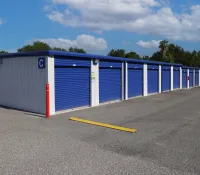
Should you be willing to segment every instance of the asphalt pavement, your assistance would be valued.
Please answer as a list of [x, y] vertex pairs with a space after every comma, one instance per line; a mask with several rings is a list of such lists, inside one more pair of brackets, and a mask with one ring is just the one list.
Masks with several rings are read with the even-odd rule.
[[[200, 88], [196, 88], [189, 90], [183, 90], [170, 92], [146, 97], [138, 98], [118, 103], [111, 104], [54, 116], [50, 119], [46, 119], [36, 115], [25, 112], [10, 109], [0, 108], [0, 174], [30, 174], [35, 174], [39, 175], [48, 174], [95, 175], [125, 175], [179, 175], [200, 174]], [[84, 119], [137, 129], [137, 133], [131, 133], [85, 124], [69, 120], [69, 117], [78, 117]]]

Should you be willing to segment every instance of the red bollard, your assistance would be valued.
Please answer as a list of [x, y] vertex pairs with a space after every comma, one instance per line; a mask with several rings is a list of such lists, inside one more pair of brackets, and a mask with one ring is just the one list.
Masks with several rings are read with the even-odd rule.
[[50, 118], [50, 89], [49, 84], [46, 84], [46, 118]]

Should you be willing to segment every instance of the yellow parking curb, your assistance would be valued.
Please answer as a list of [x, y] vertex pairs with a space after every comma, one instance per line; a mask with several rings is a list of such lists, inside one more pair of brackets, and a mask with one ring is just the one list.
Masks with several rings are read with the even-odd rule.
[[89, 124], [90, 124], [103, 127], [110, 128], [112, 129], [124, 131], [134, 133], [138, 130], [134, 129], [128, 128], [112, 125], [103, 123], [91, 121], [83, 119], [72, 117], [68, 119], [70, 119], [70, 120], [84, 123]]

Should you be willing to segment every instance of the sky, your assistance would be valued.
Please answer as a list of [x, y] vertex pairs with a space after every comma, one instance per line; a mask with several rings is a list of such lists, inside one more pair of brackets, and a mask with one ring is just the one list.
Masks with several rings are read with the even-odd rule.
[[77, 47], [85, 49], [89, 53], [93, 53], [105, 55], [112, 49], [125, 49], [127, 52], [134, 51], [141, 55], [150, 55], [158, 50], [159, 42], [164, 39], [172, 43], [179, 45], [189, 51], [200, 50], [200, 0], [33, 0], [0, 0], [0, 50], [5, 50], [10, 52], [14, 52], [19, 48], [38, 40], [48, 43], [51, 47], [61, 47], [67, 49], [70, 47]]

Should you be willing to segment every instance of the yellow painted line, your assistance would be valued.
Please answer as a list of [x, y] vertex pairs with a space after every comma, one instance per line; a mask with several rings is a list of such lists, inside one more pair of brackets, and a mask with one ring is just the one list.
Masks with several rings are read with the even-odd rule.
[[72, 117], [68, 119], [70, 119], [70, 120], [84, 123], [89, 124], [90, 124], [103, 127], [110, 128], [112, 129], [124, 131], [134, 133], [138, 130], [134, 129], [128, 128], [112, 125], [103, 123], [97, 122], [92, 121], [78, 118]]

